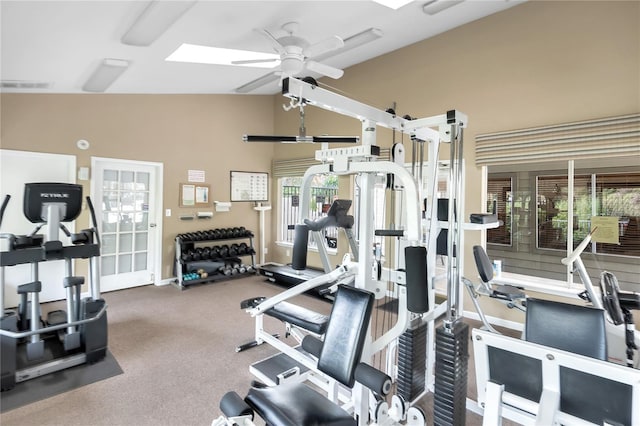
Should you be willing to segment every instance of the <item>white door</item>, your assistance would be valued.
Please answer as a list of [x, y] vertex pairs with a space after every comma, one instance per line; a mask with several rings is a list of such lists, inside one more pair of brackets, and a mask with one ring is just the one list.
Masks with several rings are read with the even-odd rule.
[[155, 283], [156, 277], [160, 279], [159, 270], [161, 259], [161, 250], [157, 243], [161, 241], [161, 228], [156, 221], [160, 219], [157, 209], [161, 204], [161, 192], [162, 164], [100, 158], [92, 158], [93, 180], [93, 197], [101, 240], [101, 291], [111, 291]]

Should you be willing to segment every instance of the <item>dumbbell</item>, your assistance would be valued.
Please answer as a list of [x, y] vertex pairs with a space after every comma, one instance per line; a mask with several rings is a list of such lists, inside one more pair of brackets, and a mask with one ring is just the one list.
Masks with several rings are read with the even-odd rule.
[[220, 246], [219, 252], [221, 257], [222, 257], [224, 258], [229, 257], [229, 246], [225, 244], [225, 245]]
[[191, 250], [191, 253], [192, 261], [197, 261], [201, 260], [201, 255], [202, 249], [200, 248], [198, 248], [194, 250]]
[[218, 246], [212, 246], [210, 250], [210, 258], [212, 259], [216, 259], [220, 257], [220, 250]]
[[226, 266], [224, 267], [222, 267], [218, 268], [218, 273], [222, 274], [226, 276], [230, 276], [232, 273], [232, 269]]
[[246, 243], [242, 242], [244, 243], [240, 243], [238, 249], [238, 254], [241, 255], [249, 254], [249, 247]]
[[181, 254], [181, 260], [184, 262], [188, 262], [192, 261], [192, 256], [190, 251], [188, 251], [186, 252]]
[[203, 260], [207, 260], [211, 258], [211, 248], [209, 247], [203, 247], [202, 252], [202, 258]]
[[229, 255], [230, 257], [234, 257], [238, 256], [239, 253], [238, 248], [239, 248], [238, 244], [232, 244], [229, 249]]

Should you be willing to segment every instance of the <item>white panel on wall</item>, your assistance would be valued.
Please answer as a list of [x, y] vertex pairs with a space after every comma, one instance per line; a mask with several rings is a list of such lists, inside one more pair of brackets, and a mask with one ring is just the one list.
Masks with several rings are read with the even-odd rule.
[[[32, 233], [36, 225], [27, 220], [23, 214], [23, 206], [24, 184], [31, 182], [50, 182], [75, 183], [76, 157], [71, 155], [52, 154], [9, 150], [0, 150], [0, 195], [3, 201], [7, 194], [12, 196], [5, 211], [0, 229], [0, 233], [8, 233], [18, 235], [24, 235]], [[65, 264], [63, 260], [39, 263], [39, 279], [42, 283], [41, 302], [63, 299], [65, 295], [63, 284], [63, 279], [65, 275]], [[20, 265], [5, 268], [5, 308], [17, 306], [19, 298], [16, 292], [16, 286], [32, 281], [30, 265]], [[0, 244], [3, 251], [7, 249], [7, 240], [1, 239]], [[64, 224], [72, 233], [75, 229], [73, 223]], [[59, 232], [64, 245], [69, 244], [64, 234]]]

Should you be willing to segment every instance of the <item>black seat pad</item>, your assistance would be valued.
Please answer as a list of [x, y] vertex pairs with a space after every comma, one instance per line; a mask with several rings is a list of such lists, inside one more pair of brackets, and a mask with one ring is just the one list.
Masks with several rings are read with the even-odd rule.
[[518, 299], [524, 299], [526, 296], [524, 292], [518, 288], [510, 285], [499, 285], [493, 287], [493, 292], [492, 297], [504, 299], [511, 301]]
[[328, 316], [320, 314], [311, 310], [286, 302], [281, 302], [265, 312], [265, 314], [289, 323], [304, 329], [320, 335], [325, 333], [328, 321]]
[[319, 393], [300, 383], [293, 383], [265, 388], [251, 388], [245, 400], [265, 421], [270, 426], [318, 426], [323, 425], [354, 426], [358, 423], [351, 415]]

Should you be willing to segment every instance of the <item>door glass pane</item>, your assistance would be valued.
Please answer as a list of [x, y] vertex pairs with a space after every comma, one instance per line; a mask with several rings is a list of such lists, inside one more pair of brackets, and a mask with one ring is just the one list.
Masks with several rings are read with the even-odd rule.
[[127, 252], [131, 252], [132, 250], [133, 237], [132, 233], [121, 233], [119, 236], [119, 245], [118, 250], [120, 253]]
[[107, 275], [111, 275], [115, 274], [115, 256], [104, 256], [104, 254], [101, 258], [101, 275], [105, 276]]
[[147, 211], [148, 209], [149, 197], [149, 193], [147, 192], [140, 192], [136, 193], [136, 200], [135, 207], [136, 211]]
[[118, 187], [118, 171], [116, 170], [104, 170], [103, 175], [103, 189], [116, 190]]
[[146, 270], [147, 268], [147, 254], [148, 253], [145, 252], [141, 253], [136, 253], [135, 256], [135, 260], [134, 269], [135, 271]]
[[104, 192], [103, 197], [103, 210], [106, 212], [118, 212], [118, 196], [117, 192]]
[[103, 255], [108, 254], [114, 254], [116, 250], [116, 234], [103, 234], [101, 241], [101, 252]]
[[123, 214], [121, 215], [120, 226], [120, 232], [131, 232], [133, 229], [133, 214]]
[[141, 233], [136, 233], [135, 238], [135, 251], [145, 251], [147, 250], [147, 246], [148, 234], [147, 232], [139, 232]]
[[124, 273], [131, 272], [132, 264], [132, 255], [130, 254], [126, 254], [124, 255], [119, 255], [118, 258], [118, 273]]
[[138, 172], [136, 175], [136, 189], [139, 190], [144, 191], [148, 191], [149, 189], [149, 181], [150, 177], [148, 172]]
[[146, 231], [148, 228], [148, 215], [147, 211], [142, 213], [136, 213], [135, 216], [135, 230], [138, 231]]
[[129, 192], [122, 192], [120, 195], [120, 211], [126, 212], [130, 212], [135, 210], [134, 197], [133, 193]]
[[121, 171], [121, 175], [120, 188], [122, 190], [127, 190], [129, 191], [134, 190], [134, 172], [132, 171]]
[[117, 219], [117, 215], [112, 213], [105, 213], [107, 212], [103, 213], [102, 228], [102, 232], [116, 232], [117, 229], [116, 224]]

